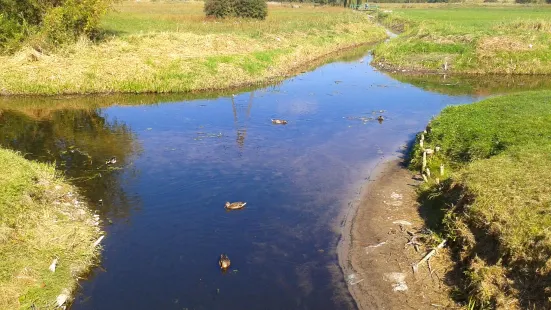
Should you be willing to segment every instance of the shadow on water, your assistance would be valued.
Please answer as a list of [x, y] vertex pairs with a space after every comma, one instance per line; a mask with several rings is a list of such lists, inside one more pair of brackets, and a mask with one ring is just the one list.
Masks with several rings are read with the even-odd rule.
[[[430, 118], [447, 105], [470, 103], [500, 87], [491, 86], [487, 93], [473, 85], [420, 89], [443, 81], [429, 79], [419, 88], [421, 80], [403, 84], [368, 66], [370, 59], [362, 49], [339, 56], [338, 61], [270, 87], [214, 94], [125, 95], [84, 96], [55, 98], [25, 97], [0, 98], [0, 145], [22, 152], [26, 158], [55, 163], [82, 191], [106, 219], [112, 219], [114, 225], [107, 225], [102, 264], [83, 286], [72, 309], [355, 309], [335, 257], [342, 211], [378, 162], [396, 156]], [[217, 267], [217, 257], [226, 252], [232, 260], [232, 268], [223, 275]], [[223, 207], [225, 201], [247, 201], [247, 208], [238, 212], [226, 212]], [[287, 119], [288, 125], [272, 125], [271, 118]], [[114, 155], [117, 159], [117, 165], [107, 166], [104, 162]], [[375, 120], [381, 115], [385, 116], [382, 123]]]

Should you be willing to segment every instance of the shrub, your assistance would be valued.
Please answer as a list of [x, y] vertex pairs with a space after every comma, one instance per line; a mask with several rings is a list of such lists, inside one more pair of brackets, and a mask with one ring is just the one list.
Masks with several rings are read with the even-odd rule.
[[4, 14], [0, 14], [0, 46], [4, 46], [6, 47], [13, 45], [13, 42], [18, 42], [23, 35], [23, 26], [12, 19], [7, 18]]
[[234, 4], [235, 4], [234, 10], [236, 17], [247, 18], [264, 19], [267, 15], [267, 4], [265, 0], [235, 0]]
[[222, 18], [234, 15], [233, 10], [234, 4], [233, 6], [232, 0], [206, 0], [204, 6], [204, 11], [206, 15], [218, 18]]
[[205, 2], [204, 11], [206, 15], [218, 18], [233, 17], [264, 19], [267, 15], [267, 4], [265, 0], [207, 0]]
[[101, 16], [108, 10], [108, 3], [104, 0], [66, 0], [63, 6], [50, 8], [44, 17], [43, 30], [48, 40], [55, 44], [57, 44], [74, 41], [81, 35], [85, 35], [89, 37], [93, 37], [97, 35]]
[[101, 16], [106, 12], [113, 0], [0, 0], [0, 50], [10, 50], [10, 46], [15, 46], [15, 43], [19, 43], [29, 36], [40, 39], [44, 43], [48, 44], [52, 43], [56, 44], [73, 41], [79, 36], [84, 35], [91, 37], [97, 35]]

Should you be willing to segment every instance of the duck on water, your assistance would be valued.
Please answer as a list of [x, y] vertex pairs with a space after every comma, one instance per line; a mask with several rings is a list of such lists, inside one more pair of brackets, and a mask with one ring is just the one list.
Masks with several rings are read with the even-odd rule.
[[226, 202], [225, 207], [225, 209], [230, 210], [236, 210], [244, 208], [246, 204], [246, 202], [237, 202], [229, 203], [231, 202]]

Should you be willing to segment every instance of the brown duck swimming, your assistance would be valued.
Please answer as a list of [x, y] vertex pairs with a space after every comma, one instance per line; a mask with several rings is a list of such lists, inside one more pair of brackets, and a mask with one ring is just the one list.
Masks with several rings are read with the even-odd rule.
[[277, 119], [273, 119], [271, 120], [273, 124], [281, 124], [286, 125], [288, 122], [285, 120]]
[[225, 207], [226, 209], [231, 210], [236, 210], [244, 208], [246, 204], [246, 202], [237, 202], [229, 203], [231, 202], [226, 202]]
[[220, 257], [219, 261], [219, 265], [222, 270], [225, 270], [229, 268], [231, 264], [231, 262], [229, 258], [226, 254], [221, 254]]

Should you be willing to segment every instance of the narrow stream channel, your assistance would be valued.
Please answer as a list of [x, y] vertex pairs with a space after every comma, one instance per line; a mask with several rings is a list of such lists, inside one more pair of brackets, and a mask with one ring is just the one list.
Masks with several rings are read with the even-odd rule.
[[[22, 151], [26, 158], [55, 163], [82, 192], [102, 217], [107, 232], [101, 264], [85, 281], [71, 309], [354, 309], [355, 305], [349, 294], [337, 261], [336, 248], [343, 211], [376, 164], [386, 158], [396, 156], [432, 116], [448, 105], [470, 103], [484, 96], [515, 86], [528, 88], [547, 87], [539, 84], [504, 79], [481, 89], [469, 81], [439, 77], [411, 78], [414, 86], [403, 76], [401, 82], [373, 69], [368, 55], [355, 60], [334, 62], [276, 85], [248, 92], [208, 99], [188, 100], [178, 96], [92, 96], [57, 99], [39, 98], [1, 98], [0, 103], [0, 146]], [[221, 253], [227, 253], [233, 264], [225, 274], [218, 269], [217, 259]], [[247, 201], [245, 210], [230, 212], [224, 211], [225, 201]], [[272, 125], [271, 118], [288, 119], [288, 125]], [[118, 161], [113, 167], [105, 165], [105, 160], [115, 155]], [[380, 124], [375, 118], [381, 115], [386, 119]]]

